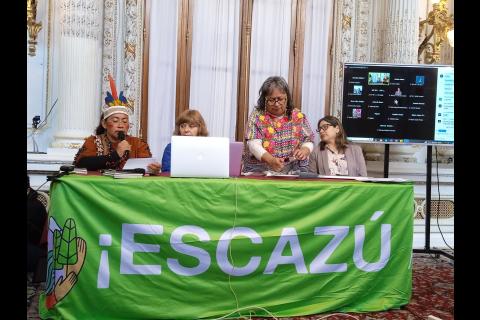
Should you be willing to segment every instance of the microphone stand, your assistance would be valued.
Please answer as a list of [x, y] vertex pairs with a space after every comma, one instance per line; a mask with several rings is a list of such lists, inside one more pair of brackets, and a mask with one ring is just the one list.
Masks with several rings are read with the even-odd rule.
[[33, 152], [28, 152], [26, 153], [42, 154], [46, 154], [46, 152], [39, 152], [38, 147], [38, 145], [35, 139], [35, 137], [38, 133], [46, 124], [46, 122], [51, 112], [54, 108], [57, 102], [58, 102], [58, 98], [57, 98], [48, 112], [44, 120], [42, 121], [40, 120], [40, 116], [38, 115], [34, 116], [32, 120], [32, 136]]
[[33, 149], [33, 153], [38, 153], [38, 146], [36, 142], [35, 137], [37, 134], [37, 130], [38, 129], [34, 128], [32, 134], [32, 141]]
[[40, 116], [35, 116], [32, 120], [32, 134], [31, 132], [32, 139], [32, 143], [33, 151], [28, 153], [32, 153], [36, 154], [40, 153], [38, 150], [38, 145], [36, 141], [36, 135], [37, 135], [39, 130]]

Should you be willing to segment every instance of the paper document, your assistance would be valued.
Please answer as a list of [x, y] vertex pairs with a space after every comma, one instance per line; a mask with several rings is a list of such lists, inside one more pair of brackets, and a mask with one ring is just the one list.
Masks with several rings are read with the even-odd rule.
[[137, 173], [115, 173], [113, 176], [113, 178], [118, 179], [135, 178], [142, 178], [143, 176], [143, 174]]
[[265, 172], [242, 172], [241, 175], [246, 176], [265, 176]]
[[74, 168], [73, 173], [84, 175], [87, 175], [88, 173], [87, 169], [83, 168]]
[[395, 183], [399, 183], [411, 181], [406, 179], [400, 178], [383, 178], [365, 177], [357, 177], [355, 178], [357, 181], [370, 182], [378, 182]]
[[145, 169], [146, 173], [148, 170], [148, 165], [154, 162], [158, 162], [156, 158], [131, 158], [129, 159], [128, 159], [123, 168], [123, 170], [133, 169], [140, 168]]
[[117, 172], [116, 170], [110, 169], [109, 170], [105, 170], [102, 174], [104, 176], [108, 176], [119, 179], [118, 178], [122, 179], [123, 178], [142, 178], [143, 176], [143, 174], [142, 173], [124, 172]]
[[291, 173], [293, 172], [286, 173], [278, 172], [268, 170], [270, 171], [265, 171], [265, 176], [270, 177], [297, 177], [300, 175], [296, 174]]
[[350, 176], [342, 176], [324, 175], [318, 175], [318, 178], [325, 179], [333, 179], [350, 180], [357, 180], [358, 177]]

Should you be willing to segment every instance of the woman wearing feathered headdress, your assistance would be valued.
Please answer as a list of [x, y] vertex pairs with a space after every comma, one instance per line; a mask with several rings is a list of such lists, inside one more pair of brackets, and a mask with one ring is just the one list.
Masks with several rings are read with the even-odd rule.
[[[102, 114], [99, 125], [96, 130], [95, 135], [88, 137], [74, 158], [74, 164], [76, 167], [85, 168], [89, 170], [110, 169], [121, 170], [129, 158], [148, 158], [152, 157], [148, 144], [139, 138], [127, 135], [129, 128], [129, 117], [133, 114], [133, 109], [121, 91], [117, 97], [117, 92], [114, 81], [109, 74], [110, 85], [112, 93], [108, 92], [105, 100], [105, 104], [102, 108]], [[148, 166], [150, 172], [155, 174], [159, 172], [161, 167], [160, 163], [154, 162]]]

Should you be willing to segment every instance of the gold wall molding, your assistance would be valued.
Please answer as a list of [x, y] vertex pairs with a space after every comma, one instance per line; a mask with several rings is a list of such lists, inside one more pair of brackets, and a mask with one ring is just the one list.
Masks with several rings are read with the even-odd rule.
[[37, 9], [37, 4], [38, 4], [37, 0], [27, 0], [27, 29], [29, 37], [28, 44], [29, 44], [28, 51], [28, 55], [35, 56], [36, 54], [37, 37], [42, 28], [42, 23], [36, 21]]

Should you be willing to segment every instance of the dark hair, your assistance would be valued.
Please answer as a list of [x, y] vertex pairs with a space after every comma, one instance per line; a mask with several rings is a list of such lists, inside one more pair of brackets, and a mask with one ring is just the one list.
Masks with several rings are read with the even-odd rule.
[[277, 76], [273, 76], [266, 79], [263, 83], [259, 91], [259, 97], [257, 101], [256, 109], [262, 111], [266, 110], [266, 104], [265, 100], [267, 95], [271, 94], [274, 89], [278, 89], [287, 95], [287, 100], [286, 115], [290, 120], [293, 108], [293, 102], [289, 87], [286, 81], [283, 77]]
[[[335, 139], [335, 144], [338, 150], [344, 151], [348, 144], [347, 137], [347, 136], [343, 127], [339, 119], [333, 116], [327, 115], [319, 120], [317, 124], [317, 129], [319, 130], [321, 121], [324, 121], [334, 126], [339, 128], [339, 131]], [[324, 150], [325, 148], [325, 142], [321, 141], [319, 142], [320, 150]]]
[[97, 135], [101, 135], [101, 134], [105, 133], [106, 129], [103, 127], [102, 122], [104, 120], [104, 116], [102, 112], [100, 119], [99, 124], [95, 130], [95, 134]]
[[37, 195], [38, 195], [37, 191], [32, 188], [31, 187], [30, 182], [30, 178], [27, 173], [27, 180], [26, 184], [27, 190], [27, 201], [32, 199], [36, 199]]
[[186, 123], [195, 125], [199, 127], [198, 134], [198, 136], [208, 136], [208, 132], [205, 121], [204, 120], [199, 111], [191, 109], [190, 109], [183, 111], [178, 117], [175, 123], [175, 128], [173, 134], [176, 135], [180, 135], [180, 125]]

